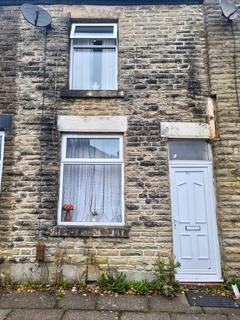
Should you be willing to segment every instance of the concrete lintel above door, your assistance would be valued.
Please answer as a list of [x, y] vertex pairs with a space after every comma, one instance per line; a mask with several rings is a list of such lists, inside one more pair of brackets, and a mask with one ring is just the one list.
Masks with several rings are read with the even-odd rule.
[[182, 122], [161, 122], [161, 137], [172, 138], [177, 139], [175, 138], [182, 139], [208, 139], [210, 138], [209, 129], [209, 125], [205, 123]]

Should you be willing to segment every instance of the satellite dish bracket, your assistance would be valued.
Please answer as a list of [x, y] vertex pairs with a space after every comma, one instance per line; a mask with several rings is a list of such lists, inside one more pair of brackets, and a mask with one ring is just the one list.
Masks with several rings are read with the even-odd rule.
[[232, 15], [234, 15], [237, 11], [238, 13], [238, 11], [240, 8], [239, 7], [234, 11], [227, 17], [226, 18], [231, 21], [233, 20], [230, 19]]

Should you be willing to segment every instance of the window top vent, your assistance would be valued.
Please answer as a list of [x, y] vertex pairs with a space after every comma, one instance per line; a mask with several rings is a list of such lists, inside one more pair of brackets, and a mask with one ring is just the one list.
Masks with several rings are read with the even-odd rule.
[[72, 25], [70, 37], [73, 39], [76, 38], [99, 38], [103, 39], [105, 38], [109, 39], [110, 38], [117, 38], [117, 24], [113, 23], [97, 23], [93, 24], [87, 23], [76, 23]]

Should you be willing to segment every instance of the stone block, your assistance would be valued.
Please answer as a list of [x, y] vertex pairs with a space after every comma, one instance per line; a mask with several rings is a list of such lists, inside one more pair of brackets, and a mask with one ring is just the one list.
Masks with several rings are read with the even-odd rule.
[[93, 295], [89, 295], [85, 296], [79, 294], [67, 293], [66, 293], [64, 297], [58, 302], [58, 307], [60, 308], [67, 309], [71, 309], [90, 310], [94, 310], [97, 302], [97, 296]]
[[148, 306], [148, 302], [147, 297], [135, 296], [128, 296], [120, 295], [118, 296], [99, 296], [97, 303], [97, 309], [99, 310], [122, 311], [146, 311], [149, 309]]
[[5, 293], [0, 295], [0, 308], [5, 308], [10, 309], [15, 308], [24, 309], [29, 308], [30, 305], [32, 307], [30, 308], [45, 309], [49, 309], [54, 307], [56, 302], [55, 300], [55, 296], [47, 293], [38, 292], [28, 293], [21, 293], [16, 292], [12, 293], [9, 293], [11, 294]]
[[149, 297], [149, 300], [150, 310], [157, 312], [175, 312], [196, 313], [201, 313], [202, 309], [199, 307], [192, 307], [189, 305], [185, 295], [182, 295], [178, 297], [174, 298], [167, 298], [160, 295], [156, 295], [158, 296], [153, 296]]
[[88, 311], [83, 311], [71, 310], [73, 311], [68, 311], [66, 312], [61, 320], [78, 320], [82, 319], [87, 320], [118, 320], [118, 314], [116, 313], [110, 312], [106, 312]]
[[7, 316], [11, 311], [10, 309], [0, 309], [0, 320], [5, 320]]
[[15, 309], [7, 318], [7, 320], [54, 320], [61, 320], [63, 314], [63, 310], [51, 309], [44, 310], [40, 309], [31, 309], [26, 310], [22, 309]]
[[136, 313], [128, 312], [123, 312], [122, 317], [121, 315], [121, 320], [171, 320], [170, 315], [166, 313], [158, 313], [134, 312]]
[[173, 320], [228, 320], [227, 316], [225, 315], [218, 314], [213, 315], [199, 314], [174, 314], [173, 316]]

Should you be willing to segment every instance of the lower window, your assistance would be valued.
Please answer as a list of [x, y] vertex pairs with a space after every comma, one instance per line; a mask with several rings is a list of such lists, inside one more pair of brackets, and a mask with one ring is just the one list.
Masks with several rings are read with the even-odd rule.
[[62, 140], [62, 153], [60, 187], [59, 216], [58, 220], [59, 224], [78, 225], [123, 225], [124, 221], [123, 214], [123, 167], [122, 136], [110, 135], [63, 135]]

